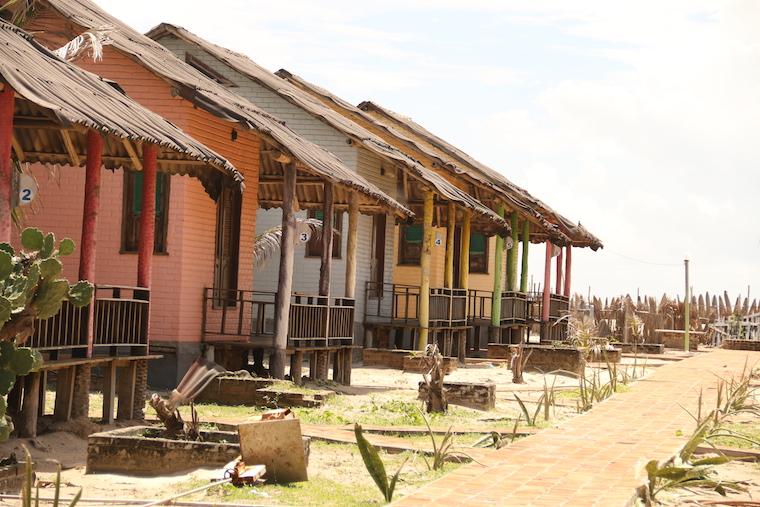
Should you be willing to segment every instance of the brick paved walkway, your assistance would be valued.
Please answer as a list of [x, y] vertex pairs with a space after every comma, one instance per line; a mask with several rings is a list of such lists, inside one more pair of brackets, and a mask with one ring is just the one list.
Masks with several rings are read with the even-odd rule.
[[700, 386], [704, 388], [705, 407], [714, 405], [716, 379], [713, 374], [726, 377], [740, 372], [748, 357], [750, 365], [760, 365], [760, 352], [717, 350], [660, 367], [646, 379], [638, 382], [627, 392], [617, 394], [586, 413], [565, 421], [555, 428], [548, 429], [478, 459], [484, 466], [473, 463], [463, 466], [395, 503], [400, 506], [460, 505], [473, 506], [625, 506], [631, 503], [637, 487], [645, 481], [643, 466], [650, 459], [664, 460], [676, 454], [694, 428], [694, 421], [680, 406], [695, 411]]

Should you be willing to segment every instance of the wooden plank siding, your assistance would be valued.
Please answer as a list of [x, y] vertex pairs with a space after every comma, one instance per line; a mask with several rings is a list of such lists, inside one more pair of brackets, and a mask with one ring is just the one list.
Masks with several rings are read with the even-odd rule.
[[[208, 67], [235, 85], [232, 91], [250, 100], [263, 109], [284, 120], [295, 132], [338, 156], [345, 164], [389, 195], [396, 197], [396, 170], [391, 168], [381, 171], [383, 164], [379, 156], [348, 142], [346, 135], [223, 63], [197, 47], [171, 36], [167, 36], [157, 40], [181, 59], [185, 59], [187, 55]], [[363, 320], [365, 283], [370, 279], [370, 264], [373, 228], [371, 216], [359, 215], [357, 256], [360, 261], [357, 268], [355, 326], [358, 337]], [[306, 256], [305, 243], [296, 245], [293, 284], [293, 291], [310, 294], [316, 292], [318, 285], [320, 258]], [[331, 296], [343, 296], [345, 288], [345, 267], [348, 214], [343, 213], [343, 233], [340, 238], [341, 257], [332, 260]], [[255, 291], [277, 291], [277, 259], [272, 259], [255, 273]], [[386, 225], [386, 239], [385, 272], [385, 283], [391, 283], [393, 279], [393, 253], [395, 246], [393, 239], [394, 219], [388, 218]], [[267, 210], [260, 209], [257, 218], [257, 234], [281, 223], [281, 213], [279, 209]], [[301, 211], [298, 218], [306, 218], [306, 213]]]
[[[199, 343], [201, 336], [201, 325], [203, 288], [213, 284], [216, 205], [197, 180], [182, 176], [171, 176], [168, 236], [168, 254], [154, 257], [151, 317], [151, 341]], [[129, 96], [146, 107], [163, 116], [193, 137], [224, 156], [244, 175], [246, 184], [242, 205], [238, 279], [240, 288], [251, 288], [253, 274], [252, 263], [256, 221], [260, 139], [256, 133], [240, 129], [237, 124], [220, 119], [172, 93], [172, 87], [165, 81], [112, 47], [105, 46], [102, 62], [95, 63], [85, 57], [76, 61], [78, 65], [105, 78], [116, 81]], [[136, 278], [136, 255], [119, 253], [123, 174], [105, 171], [101, 192], [101, 206], [98, 225], [97, 274], [98, 282], [133, 285]], [[60, 184], [45, 176], [46, 168], [35, 168], [49, 183], [41, 184], [40, 212], [29, 217], [28, 223], [78, 240], [81, 217], [84, 169], [64, 167], [60, 169]], [[38, 13], [26, 29], [39, 32], [38, 40], [52, 49], [57, 47], [67, 39], [61, 35], [68, 32], [65, 21], [47, 9]], [[76, 273], [76, 255], [67, 259], [66, 274]], [[63, 227], [54, 221], [59, 214], [66, 215], [69, 222]], [[236, 140], [231, 134], [234, 127], [237, 131]]]

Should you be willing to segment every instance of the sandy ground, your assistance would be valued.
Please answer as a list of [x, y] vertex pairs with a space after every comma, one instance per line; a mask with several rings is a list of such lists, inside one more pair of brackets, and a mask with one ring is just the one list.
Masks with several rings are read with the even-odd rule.
[[[33, 440], [12, 440], [0, 445], [0, 456], [15, 452], [19, 458], [23, 456], [22, 445], [26, 445], [36, 462], [42, 495], [53, 496], [53, 490], [50, 483], [54, 478], [57, 462], [62, 466], [62, 496], [71, 497], [82, 487], [87, 498], [155, 499], [170, 495], [191, 482], [204, 483], [221, 477], [219, 467], [156, 477], [141, 477], [113, 474], [85, 474], [86, 452], [86, 439], [81, 437], [89, 432], [110, 428], [88, 423], [81, 423], [70, 428], [82, 436], [62, 431], [46, 433]], [[526, 384], [513, 385], [511, 370], [502, 365], [496, 366], [479, 364], [459, 368], [446, 378], [452, 381], [483, 382], [491, 381], [497, 384], [497, 409], [491, 412], [482, 412], [456, 407], [454, 423], [484, 425], [509, 424], [501, 421], [516, 417], [520, 410], [514, 399], [514, 393], [519, 392], [522, 399], [529, 403], [540, 396], [545, 381], [559, 389], [575, 389], [579, 383], [576, 378], [563, 375], [546, 375], [530, 372], [525, 374]], [[352, 386], [338, 388], [343, 392], [342, 401], [332, 408], [349, 418], [389, 401], [415, 402], [417, 387], [422, 375], [383, 368], [355, 367], [352, 376]], [[345, 484], [354, 480], [366, 480], [360, 456], [346, 446], [334, 446], [320, 445], [315, 447], [311, 457], [310, 473]], [[556, 408], [556, 420], [574, 415], [575, 411], [567, 404]], [[650, 359], [647, 366], [650, 371], [664, 362]], [[13, 501], [0, 501], [0, 505], [14, 505]], [[97, 412], [98, 400], [93, 403]], [[623, 363], [633, 363], [626, 358]]]

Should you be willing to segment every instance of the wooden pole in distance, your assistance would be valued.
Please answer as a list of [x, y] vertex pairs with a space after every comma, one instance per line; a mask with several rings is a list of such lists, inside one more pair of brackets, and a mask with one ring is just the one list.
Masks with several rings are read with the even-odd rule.
[[[503, 283], [503, 270], [502, 266], [504, 253], [504, 238], [497, 234], [495, 242], [494, 267], [491, 318], [491, 324], [494, 328], [500, 325], [500, 318], [501, 302]], [[499, 206], [497, 213], [502, 219], [505, 215], [505, 208], [503, 204]]]
[[559, 247], [559, 254], [556, 259], [556, 278], [555, 282], [556, 284], [555, 288], [555, 292], [558, 296], [563, 294], [563, 270], [564, 262], [563, 247]]
[[322, 238], [321, 263], [320, 268], [319, 291], [319, 296], [329, 296], [330, 290], [331, 273], [333, 249], [333, 218], [334, 214], [333, 191], [333, 184], [325, 181], [324, 186], [324, 192]]
[[519, 227], [518, 222], [518, 217], [516, 212], [510, 213], [510, 218], [512, 246], [507, 252], [507, 291], [516, 291], [518, 287], [518, 276], [517, 272], [518, 258]]
[[424, 351], [428, 343], [429, 329], [430, 289], [430, 281], [431, 263], [433, 240], [433, 192], [426, 190], [424, 196], [423, 223], [423, 244], [420, 259], [421, 277], [419, 301], [419, 337], [417, 345], [417, 350]]
[[270, 359], [270, 376], [280, 379], [284, 378], [284, 367], [288, 336], [289, 314], [291, 298], [296, 232], [296, 219], [295, 215], [296, 197], [296, 168], [292, 162], [283, 166], [283, 192], [282, 215], [282, 227], [278, 284], [275, 312], [275, 328], [274, 349]]
[[140, 234], [138, 244], [138, 262], [137, 285], [141, 287], [150, 288], [152, 277], [152, 263], [155, 239], [156, 187], [158, 146], [154, 144], [145, 144], [143, 150], [142, 206], [140, 217]]
[[684, 348], [685, 352], [689, 352], [690, 348], [690, 338], [689, 333], [690, 329], [690, 297], [689, 274], [689, 258], [684, 258], [685, 276], [685, 288], [684, 311]]
[[565, 266], [564, 281], [564, 296], [569, 297], [571, 296], [571, 282], [572, 260], [572, 246], [568, 245], [566, 248]]
[[471, 220], [472, 212], [469, 210], [464, 210], [462, 220], [462, 225], [460, 247], [460, 265], [459, 274], [460, 276], [459, 285], [461, 289], [468, 290], [469, 284], [469, 258], [471, 231]]
[[544, 329], [548, 332], [548, 324], [550, 312], [551, 273], [551, 268], [552, 250], [553, 246], [551, 242], [547, 240], [546, 244], [544, 278], [543, 290], [542, 311], [542, 316], [541, 316]]
[[12, 221], [11, 217], [12, 211], [12, 198], [13, 166], [11, 158], [13, 131], [13, 120], [15, 99], [13, 89], [6, 84], [0, 92], [0, 242], [10, 243], [11, 239]]
[[345, 297], [353, 299], [355, 298], [357, 264], [358, 229], [359, 215], [359, 200], [355, 193], [352, 192], [349, 197], [348, 220], [347, 254], [345, 280]]
[[528, 275], [530, 232], [530, 224], [526, 219], [523, 223], [522, 234], [522, 263], [521, 270], [520, 291], [524, 293], [528, 292]]
[[[96, 234], [97, 218], [98, 213], [103, 144], [103, 139], [98, 131], [90, 129], [87, 133], [87, 150], [82, 229], [80, 252], [79, 279], [95, 283]], [[87, 356], [92, 357], [94, 341], [94, 305], [91, 303], [87, 326]]]

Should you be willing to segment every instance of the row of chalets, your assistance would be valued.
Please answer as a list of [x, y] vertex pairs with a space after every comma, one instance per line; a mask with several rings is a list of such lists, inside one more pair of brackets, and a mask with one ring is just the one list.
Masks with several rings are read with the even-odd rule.
[[[303, 359], [308, 356], [312, 378], [326, 378], [330, 362], [336, 382], [349, 383], [355, 346], [417, 349], [437, 342], [446, 355], [463, 358], [482, 349], [485, 342], [523, 339], [530, 324], [539, 322], [544, 338], [565, 336], [561, 318], [571, 294], [572, 247], [600, 249], [601, 241], [501, 175], [409, 119], [369, 101], [355, 106], [289, 72], [270, 73], [245, 56], [215, 45], [179, 27], [163, 23], [143, 36], [87, 0], [42, 0], [6, 4], [0, 27], [0, 241], [13, 242], [13, 220], [76, 240], [80, 255], [64, 266], [66, 276], [96, 282], [96, 300], [84, 310], [65, 306], [56, 317], [39, 322], [29, 344], [45, 354], [45, 367], [24, 382], [24, 397], [32, 401], [47, 382], [47, 371], [57, 371], [55, 418], [63, 420], [88, 414], [87, 390], [93, 366], [104, 370], [104, 420], [140, 418], [147, 384], [173, 386], [199, 354], [211, 356], [229, 370], [252, 367], [281, 379], [287, 371], [299, 383]], [[530, 243], [546, 245], [541, 284], [529, 284], [528, 252]], [[36, 196], [30, 205], [18, 207], [14, 189], [31, 178]], [[36, 409], [20, 433], [34, 435]], [[280, 262], [265, 262], [276, 253]]]

